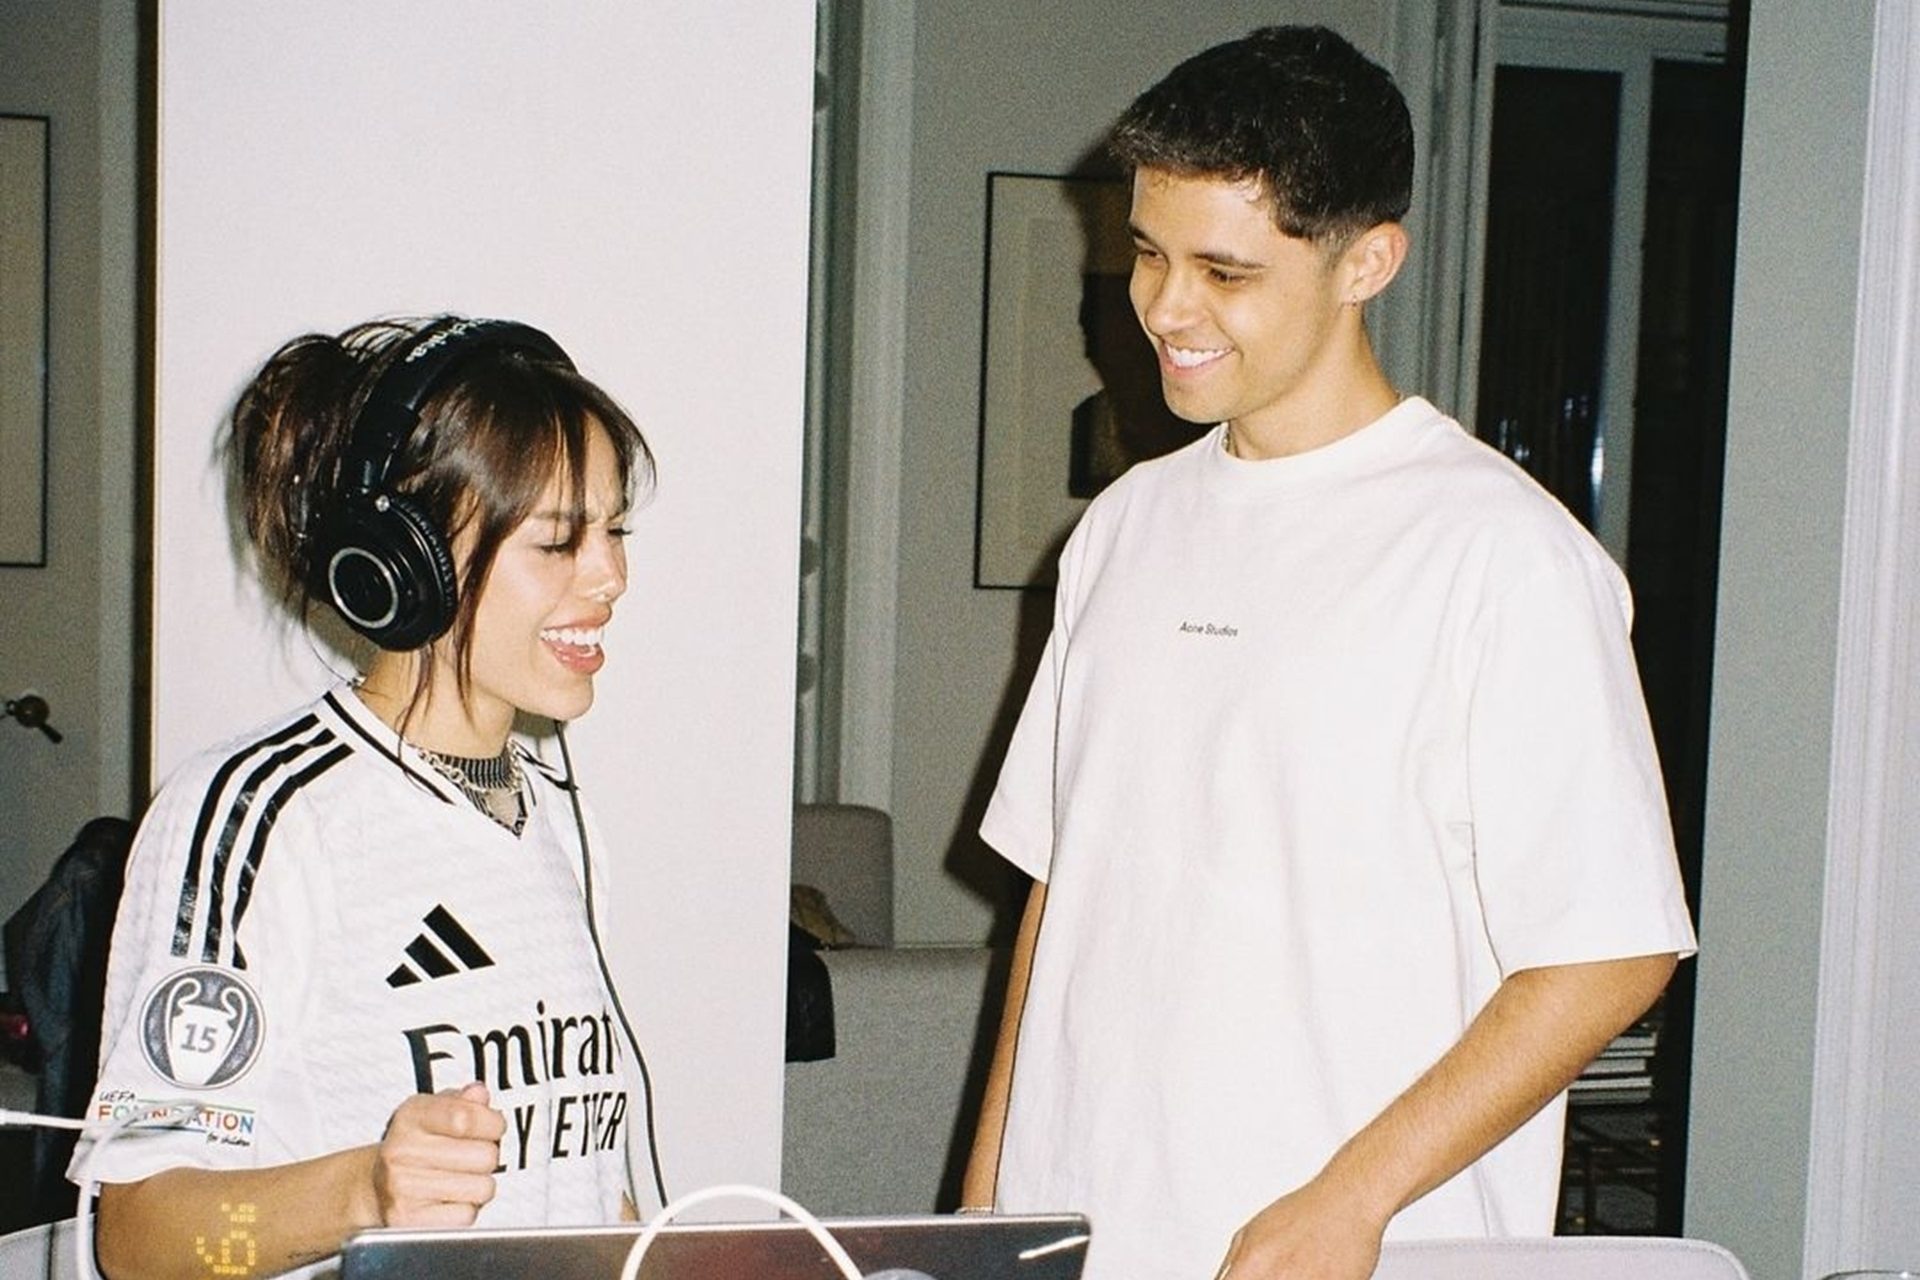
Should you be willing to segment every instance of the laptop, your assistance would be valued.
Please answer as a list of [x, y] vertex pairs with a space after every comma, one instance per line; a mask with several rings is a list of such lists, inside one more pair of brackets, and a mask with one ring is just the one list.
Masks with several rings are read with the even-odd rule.
[[[866, 1276], [886, 1275], [888, 1280], [1080, 1280], [1088, 1239], [1088, 1221], [1080, 1215], [900, 1216], [824, 1219], [822, 1223]], [[341, 1252], [341, 1280], [617, 1280], [640, 1226], [616, 1226], [558, 1228], [372, 1229], [348, 1238]], [[842, 1274], [803, 1225], [787, 1220], [746, 1223], [670, 1223], [661, 1229], [642, 1262], [638, 1280], [841, 1280]]]

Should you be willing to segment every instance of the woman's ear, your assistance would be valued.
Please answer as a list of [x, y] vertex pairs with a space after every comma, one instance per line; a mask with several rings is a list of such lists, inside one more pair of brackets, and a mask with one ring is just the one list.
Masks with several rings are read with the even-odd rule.
[[1396, 276], [1407, 256], [1410, 241], [1404, 228], [1399, 222], [1382, 222], [1360, 233], [1342, 254], [1342, 265], [1348, 276], [1344, 300], [1350, 304], [1364, 303], [1385, 289]]

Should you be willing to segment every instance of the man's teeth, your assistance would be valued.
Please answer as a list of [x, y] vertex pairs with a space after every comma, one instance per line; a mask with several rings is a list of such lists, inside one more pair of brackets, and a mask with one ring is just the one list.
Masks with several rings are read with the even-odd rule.
[[1227, 349], [1186, 349], [1167, 344], [1164, 348], [1171, 364], [1179, 368], [1189, 368], [1198, 366], [1226, 354]]
[[540, 635], [543, 640], [577, 648], [596, 648], [600, 646], [603, 632], [602, 628], [549, 628], [541, 630]]

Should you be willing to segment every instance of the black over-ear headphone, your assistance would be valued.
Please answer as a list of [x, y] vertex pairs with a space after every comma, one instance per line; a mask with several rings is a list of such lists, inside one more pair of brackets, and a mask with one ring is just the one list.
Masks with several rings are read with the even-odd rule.
[[405, 342], [380, 375], [355, 418], [343, 450], [337, 487], [321, 511], [310, 561], [313, 594], [328, 599], [352, 628], [386, 650], [412, 650], [442, 635], [454, 621], [458, 600], [457, 573], [445, 533], [403, 494], [388, 487], [388, 475], [419, 422], [420, 409], [447, 371], [463, 357], [482, 347], [513, 349], [572, 370], [571, 358], [548, 335], [532, 327], [511, 321], [449, 317], [434, 321]]

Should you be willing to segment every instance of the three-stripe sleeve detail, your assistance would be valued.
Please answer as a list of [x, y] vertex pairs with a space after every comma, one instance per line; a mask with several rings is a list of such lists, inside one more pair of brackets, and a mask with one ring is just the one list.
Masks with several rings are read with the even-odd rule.
[[237, 929], [250, 901], [274, 825], [289, 799], [353, 752], [313, 716], [306, 716], [279, 732], [235, 753], [215, 772], [197, 820], [183, 875], [172, 949], [177, 957], [193, 953], [196, 932], [202, 935], [197, 955], [207, 963], [221, 963], [223, 946], [230, 953], [225, 962], [244, 969], [246, 960], [237, 945]]

